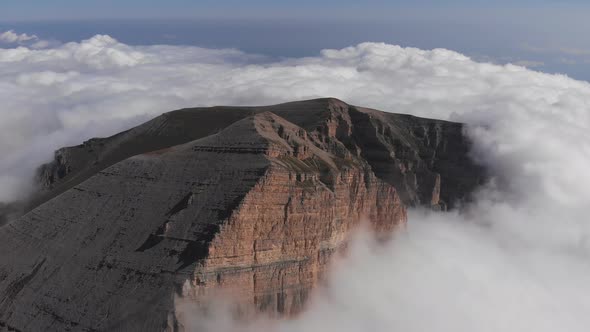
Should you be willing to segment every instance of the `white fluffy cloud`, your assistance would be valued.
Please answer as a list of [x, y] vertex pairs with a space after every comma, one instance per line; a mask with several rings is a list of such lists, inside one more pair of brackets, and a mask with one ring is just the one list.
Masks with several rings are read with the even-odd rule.
[[586, 281], [589, 274], [590, 230], [586, 215], [590, 196], [590, 110], [590, 84], [561, 76], [535, 72], [519, 66], [478, 63], [458, 53], [442, 49], [427, 51], [384, 44], [365, 43], [339, 50], [325, 50], [315, 57], [274, 61], [233, 50], [214, 50], [185, 46], [127, 46], [107, 36], [97, 36], [85, 41], [38, 49], [23, 47], [0, 49], [0, 120], [0, 201], [14, 199], [25, 188], [35, 166], [51, 157], [54, 149], [94, 136], [112, 134], [165, 111], [188, 106], [233, 105], [258, 105], [318, 97], [334, 96], [350, 103], [390, 111], [465, 122], [471, 126], [468, 133], [475, 143], [474, 156], [489, 167], [495, 178], [481, 193], [477, 202], [454, 214], [411, 213], [409, 230], [385, 248], [377, 248], [360, 240], [347, 263], [340, 266], [330, 279], [327, 296], [318, 296], [301, 318], [272, 327], [280, 331], [357, 331], [363, 329], [377, 331], [587, 331], [590, 291]]
[[19, 43], [31, 41], [38, 40], [38, 37], [35, 35], [29, 35], [24, 33], [20, 34], [15, 33], [13, 30], [9, 30], [4, 32], [0, 34], [0, 43]]
[[[182, 314], [181, 322], [189, 331], [230, 332], [302, 332], [313, 331], [348, 332], [368, 331], [383, 332], [399, 331], [410, 332], [436, 331], [449, 332], [522, 332], [587, 331], [589, 320], [586, 314], [590, 308], [587, 280], [590, 270], [588, 256], [581, 250], [559, 249], [536, 240], [537, 246], [500, 228], [485, 226], [463, 215], [455, 214], [437, 215], [412, 211], [408, 230], [384, 246], [375, 244], [367, 233], [361, 234], [350, 249], [348, 258], [334, 265], [327, 285], [314, 294], [306, 311], [301, 315], [289, 321], [279, 321], [262, 318], [248, 324], [232, 319], [229, 303], [220, 304], [203, 316], [193, 303], [178, 301], [177, 308]], [[522, 218], [525, 214], [511, 216]], [[519, 222], [518, 218], [509, 222]]]

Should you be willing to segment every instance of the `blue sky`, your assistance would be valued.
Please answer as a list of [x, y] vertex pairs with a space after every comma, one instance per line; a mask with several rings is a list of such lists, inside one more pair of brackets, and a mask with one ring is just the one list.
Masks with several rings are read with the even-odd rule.
[[76, 41], [98, 34], [108, 34], [128, 44], [186, 44], [215, 48], [234, 47], [248, 52], [277, 57], [313, 56], [324, 48], [340, 48], [366, 41], [383, 42], [426, 49], [446, 48], [461, 52], [477, 60], [498, 63], [520, 63], [532, 69], [553, 73], [563, 73], [578, 79], [590, 80], [590, 39], [584, 37], [590, 26], [587, 16], [590, 8], [590, 1], [572, 0], [561, 1], [539, 0], [452, 0], [442, 1], [424, 0], [404, 1], [366, 0], [362, 1], [340, 0], [308, 0], [288, 1], [254, 0], [61, 0], [0, 0], [0, 32], [10, 29], [61, 41]]
[[449, 8], [464, 10], [492, 9], [497, 10], [519, 8], [535, 10], [540, 8], [569, 7], [586, 6], [587, 1], [575, 0], [556, 1], [550, 0], [448, 0], [444, 1], [426, 0], [403, 1], [399, 0], [365, 0], [361, 1], [341, 0], [291, 0], [285, 1], [257, 0], [119, 0], [2, 0], [0, 4], [0, 19], [7, 20], [57, 19], [74, 18], [105, 18], [192, 17], [214, 16], [219, 17], [260, 17], [272, 14], [283, 17], [329, 17], [335, 15], [373, 17], [385, 17], [398, 11], [418, 9], [428, 11]]

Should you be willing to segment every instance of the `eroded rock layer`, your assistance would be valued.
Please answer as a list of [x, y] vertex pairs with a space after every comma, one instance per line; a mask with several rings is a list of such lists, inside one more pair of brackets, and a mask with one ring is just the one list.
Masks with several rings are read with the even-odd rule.
[[[300, 310], [309, 292], [325, 271], [332, 254], [345, 245], [351, 230], [364, 220], [370, 223], [374, 229], [387, 232], [406, 222], [406, 211], [394, 188], [376, 177], [363, 162], [351, 157], [346, 162], [334, 163], [334, 156], [314, 146], [303, 132], [279, 118], [273, 116], [270, 122], [283, 137], [269, 137], [270, 141], [288, 143], [283, 149], [279, 148], [269, 159], [271, 164], [266, 174], [245, 197], [239, 207], [223, 226], [209, 248], [209, 255], [195, 271], [191, 284], [192, 296], [196, 299], [219, 287], [230, 290], [232, 295], [248, 304], [243, 308], [291, 314]], [[300, 155], [297, 151], [307, 151]]]
[[300, 311], [312, 289], [326, 271], [333, 255], [346, 245], [352, 229], [364, 222], [385, 234], [406, 222], [406, 203], [444, 209], [462, 200], [483, 180], [483, 172], [466, 157], [470, 146], [462, 136], [460, 124], [396, 115], [351, 106], [332, 98], [265, 107], [193, 109], [172, 112], [112, 138], [94, 139], [82, 146], [61, 149], [54, 162], [41, 168], [40, 177], [45, 189], [30, 205], [28, 213], [0, 228], [0, 329], [16, 331], [94, 331], [98, 330], [155, 331], [174, 328], [174, 297], [181, 295], [200, 304], [220, 289], [230, 291], [244, 313], [262, 311], [272, 314], [291, 314]]

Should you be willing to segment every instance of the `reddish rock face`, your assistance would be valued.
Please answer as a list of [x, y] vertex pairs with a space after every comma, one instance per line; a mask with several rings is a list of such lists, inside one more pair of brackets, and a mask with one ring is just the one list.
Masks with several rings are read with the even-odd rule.
[[197, 269], [191, 281], [192, 293], [184, 294], [196, 298], [220, 287], [230, 291], [236, 300], [244, 304], [241, 311], [258, 310], [281, 314], [294, 314], [300, 310], [311, 290], [327, 269], [331, 256], [346, 244], [352, 230], [363, 221], [368, 221], [376, 230], [389, 231], [406, 222], [406, 210], [394, 188], [359, 168], [347, 169], [334, 173], [334, 183], [331, 188], [322, 183], [314, 172], [300, 173], [293, 170], [285, 159], [277, 158], [261, 181], [247, 194], [240, 206], [223, 226], [209, 247], [209, 255]]
[[348, 154], [346, 162], [335, 163], [338, 158], [330, 152], [329, 144], [341, 144], [336, 141], [328, 143], [334, 136], [308, 135], [299, 127], [271, 113], [262, 113], [252, 118], [255, 129], [259, 135], [268, 140], [268, 147], [262, 150], [270, 164], [265, 173], [244, 197], [239, 205], [222, 225], [209, 245], [207, 255], [197, 266], [184, 291], [183, 296], [192, 298], [195, 302], [202, 302], [221, 289], [238, 304], [238, 310], [244, 314], [262, 311], [275, 315], [294, 314], [301, 310], [310, 292], [326, 271], [332, 256], [345, 246], [353, 230], [364, 220], [374, 229], [386, 233], [406, 223], [406, 209], [393, 187], [377, 178], [365, 162]]
[[174, 296], [182, 295], [202, 305], [220, 289], [232, 295], [241, 313], [250, 314], [261, 311], [275, 315], [294, 314], [301, 310], [314, 286], [324, 275], [333, 256], [345, 247], [353, 229], [365, 222], [385, 236], [406, 223], [406, 205], [421, 205], [443, 209], [464, 198], [484, 178], [480, 168], [467, 159], [468, 143], [462, 136], [460, 124], [403, 116], [350, 106], [331, 98], [265, 107], [193, 109], [172, 112], [112, 138], [90, 140], [86, 145], [60, 150], [58, 161], [43, 167], [41, 177], [46, 189], [31, 204], [32, 211], [0, 229], [0, 326], [16, 330], [97, 330], [158, 331], [174, 325]]

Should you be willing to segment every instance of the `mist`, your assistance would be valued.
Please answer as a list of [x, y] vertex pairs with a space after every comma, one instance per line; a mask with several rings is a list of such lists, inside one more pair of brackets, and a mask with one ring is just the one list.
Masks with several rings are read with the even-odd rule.
[[587, 313], [590, 308], [590, 289], [586, 277], [590, 275], [588, 229], [583, 209], [564, 210], [562, 205], [552, 203], [547, 195], [546, 208], [539, 208], [543, 194], [528, 200], [517, 201], [505, 198], [513, 198], [490, 184], [479, 193], [476, 202], [453, 212], [443, 213], [415, 209], [410, 211], [407, 229], [397, 233], [391, 241], [385, 244], [375, 241], [373, 233], [363, 229], [358, 231], [344, 257], [336, 259], [324, 284], [316, 290], [303, 313], [290, 320], [260, 317], [248, 322], [234, 318], [230, 297], [223, 297], [209, 307], [207, 313], [181, 298], [177, 300], [177, 312], [181, 325], [189, 331], [220, 331], [243, 332], [266, 331], [290, 332], [319, 331], [351, 332], [356, 331], [447, 331], [451, 332], [490, 331], [586, 331], [590, 323]]
[[586, 277], [590, 271], [586, 256], [564, 248], [558, 249], [540, 241], [531, 242], [499, 227], [477, 223], [461, 214], [440, 214], [412, 211], [408, 229], [385, 246], [376, 244], [368, 232], [358, 234], [346, 258], [336, 263], [327, 281], [327, 285], [317, 290], [304, 314], [288, 321], [260, 318], [245, 325], [244, 321], [234, 320], [227, 304], [220, 304], [203, 316], [194, 305], [179, 300], [177, 308], [183, 325], [190, 331], [282, 331], [337, 331], [342, 332], [365, 331], [459, 331], [586, 331], [588, 324], [587, 312], [590, 307]]
[[230, 331], [360, 331], [586, 331], [590, 325], [589, 253], [590, 249], [587, 206], [590, 201], [590, 112], [590, 84], [563, 76], [540, 73], [519, 66], [482, 63], [447, 49], [424, 50], [377, 43], [364, 43], [342, 49], [328, 49], [313, 57], [274, 60], [232, 49], [209, 49], [187, 46], [129, 46], [103, 34], [80, 42], [61, 43], [45, 42], [12, 31], [0, 50], [0, 100], [0, 202], [8, 202], [25, 197], [30, 192], [35, 168], [52, 157], [54, 149], [96, 136], [112, 135], [166, 111], [184, 107], [222, 105], [259, 105], [320, 97], [336, 97], [353, 104], [377, 108], [381, 110], [467, 123], [467, 134], [474, 144], [472, 157], [487, 167], [492, 177], [473, 202], [449, 213], [410, 211], [408, 227], [387, 244], [376, 245], [367, 234], [360, 232], [344, 260], [336, 262], [323, 288], [317, 290], [305, 312], [290, 321], [261, 320], [248, 325], [234, 320], [223, 306], [211, 316], [203, 317], [179, 300], [179, 309], [189, 330]]

